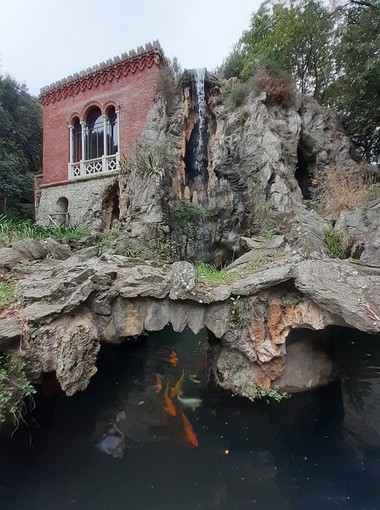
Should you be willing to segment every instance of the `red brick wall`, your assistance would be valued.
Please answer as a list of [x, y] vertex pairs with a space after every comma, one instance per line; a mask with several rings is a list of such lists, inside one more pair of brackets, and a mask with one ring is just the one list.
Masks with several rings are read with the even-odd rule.
[[159, 67], [154, 64], [151, 68], [145, 67], [142, 71], [138, 70], [133, 74], [131, 73], [126, 76], [121, 76], [105, 83], [66, 98], [51, 102], [43, 107], [43, 184], [67, 180], [68, 176], [69, 148], [69, 137], [68, 120], [72, 113], [81, 111], [84, 106], [91, 101], [96, 100], [102, 103], [113, 99], [120, 107], [119, 118], [120, 140], [120, 154], [128, 155], [134, 141], [140, 136], [156, 90], [156, 75]]

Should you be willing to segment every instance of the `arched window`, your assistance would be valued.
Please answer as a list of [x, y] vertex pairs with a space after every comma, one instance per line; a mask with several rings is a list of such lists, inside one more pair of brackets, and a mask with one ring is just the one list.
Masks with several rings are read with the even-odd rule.
[[103, 120], [100, 109], [97, 107], [93, 107], [89, 112], [87, 116], [85, 131], [85, 159], [88, 160], [92, 159], [99, 158], [103, 155], [104, 149], [103, 134]]
[[119, 111], [110, 100], [107, 107], [101, 107], [101, 104], [93, 105], [81, 111], [85, 113], [81, 122], [82, 114], [73, 113], [69, 119], [69, 159], [68, 172], [69, 178], [89, 177], [104, 172], [114, 172], [118, 170], [119, 166]]
[[106, 126], [107, 138], [107, 155], [112, 155], [118, 153], [118, 130], [117, 113], [116, 115], [115, 107], [111, 106], [107, 111], [107, 122]]
[[80, 123], [79, 118], [76, 118], [74, 123], [73, 130], [73, 137], [72, 141], [73, 145], [73, 161], [71, 162], [75, 163], [79, 162], [82, 158], [82, 127]]

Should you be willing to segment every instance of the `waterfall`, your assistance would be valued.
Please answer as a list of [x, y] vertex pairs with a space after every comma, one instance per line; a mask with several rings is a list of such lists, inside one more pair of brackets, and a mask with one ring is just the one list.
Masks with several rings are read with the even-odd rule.
[[195, 160], [196, 174], [203, 176], [205, 171], [205, 147], [204, 140], [205, 136], [206, 120], [206, 111], [205, 88], [204, 84], [205, 80], [205, 68], [195, 70], [197, 100], [198, 105], [199, 121], [198, 127], [199, 129], [198, 142], [195, 148], [194, 154]]

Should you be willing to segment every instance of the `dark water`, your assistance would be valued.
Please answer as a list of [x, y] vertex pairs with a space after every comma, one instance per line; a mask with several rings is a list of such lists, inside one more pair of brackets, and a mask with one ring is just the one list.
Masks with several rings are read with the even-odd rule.
[[[86, 392], [70, 398], [59, 396], [43, 402], [39, 401], [27, 428], [20, 428], [12, 439], [0, 439], [0, 510], [40, 509], [121, 510], [161, 510], [340, 509], [380, 510], [380, 443], [377, 439], [380, 370], [379, 339], [358, 339], [348, 331], [334, 343], [336, 354], [342, 365], [344, 396], [342, 400], [340, 381], [319, 391], [296, 395], [280, 403], [250, 402], [217, 389], [209, 382], [205, 360], [207, 345], [205, 335], [179, 334], [166, 330], [158, 334], [153, 334], [138, 343], [102, 349], [99, 371]], [[172, 388], [183, 372], [182, 398], [202, 399], [202, 405], [193, 410], [172, 398], [178, 413], [173, 418], [165, 410], [164, 396], [166, 381]], [[197, 448], [191, 445], [186, 435], [181, 415], [184, 411], [200, 444]], [[158, 393], [157, 378], [162, 382], [163, 388]], [[350, 348], [341, 349], [342, 342]], [[351, 369], [360, 367], [359, 373]]]

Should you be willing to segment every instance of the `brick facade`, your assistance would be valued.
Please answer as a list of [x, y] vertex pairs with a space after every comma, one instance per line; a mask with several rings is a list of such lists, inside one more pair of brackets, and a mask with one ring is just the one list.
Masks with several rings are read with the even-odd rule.
[[[43, 198], [45, 185], [68, 182], [69, 146], [69, 125], [74, 116], [79, 117], [80, 121], [85, 120], [86, 111], [93, 105], [99, 106], [103, 115], [108, 104], [112, 104], [118, 109], [119, 143], [119, 156], [128, 155], [135, 140], [141, 135], [146, 117], [156, 92], [156, 84], [157, 72], [164, 62], [164, 57], [158, 42], [139, 50], [107, 62], [41, 90], [40, 101], [43, 107], [43, 173], [41, 191]], [[45, 199], [40, 204], [44, 209], [39, 216], [44, 224], [50, 202]], [[60, 194], [64, 196], [64, 188]], [[55, 204], [51, 204], [53, 210]]]

